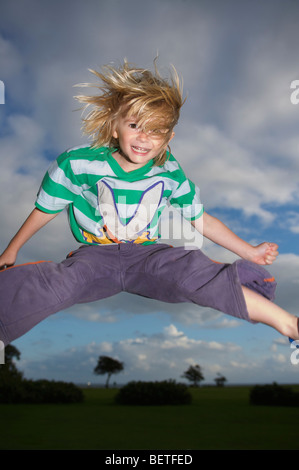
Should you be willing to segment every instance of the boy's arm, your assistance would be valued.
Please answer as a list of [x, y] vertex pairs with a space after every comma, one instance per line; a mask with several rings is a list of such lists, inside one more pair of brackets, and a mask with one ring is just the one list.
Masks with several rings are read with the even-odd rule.
[[18, 252], [23, 245], [37, 232], [44, 226], [59, 214], [57, 213], [51, 214], [43, 212], [36, 208], [34, 209], [24, 223], [17, 233], [10, 242], [5, 250], [0, 257], [0, 270], [7, 266], [11, 266], [15, 263], [17, 256]]
[[278, 244], [265, 242], [257, 246], [253, 246], [241, 239], [224, 224], [218, 219], [204, 212], [202, 216], [203, 217], [191, 222], [194, 227], [202, 233], [205, 237], [227, 249], [244, 259], [263, 265], [272, 264], [275, 260], [278, 254]]

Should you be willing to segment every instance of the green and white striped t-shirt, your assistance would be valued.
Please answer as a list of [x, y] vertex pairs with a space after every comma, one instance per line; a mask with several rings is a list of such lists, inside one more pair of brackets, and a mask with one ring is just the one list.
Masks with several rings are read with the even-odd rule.
[[161, 166], [153, 166], [152, 160], [141, 168], [126, 173], [113, 157], [113, 150], [105, 147], [96, 149], [86, 146], [71, 149], [61, 154], [49, 169], [44, 178], [35, 203], [37, 208], [48, 213], [58, 213], [68, 206], [71, 230], [78, 242], [88, 244], [106, 244], [128, 242], [147, 244], [155, 243], [159, 237], [159, 221], [162, 211], [169, 203], [175, 207], [185, 219], [192, 221], [201, 216], [203, 211], [199, 196], [199, 190], [185, 175], [181, 167], [171, 154], [165, 164]]

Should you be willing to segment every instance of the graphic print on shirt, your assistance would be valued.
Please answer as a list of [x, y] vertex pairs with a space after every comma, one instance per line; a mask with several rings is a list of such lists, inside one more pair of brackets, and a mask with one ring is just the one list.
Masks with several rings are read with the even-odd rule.
[[164, 185], [163, 181], [158, 181], [143, 191], [138, 204], [133, 205], [133, 214], [129, 217], [124, 213], [129, 207], [125, 196], [119, 198], [117, 202], [112, 188], [105, 179], [97, 183], [98, 197], [98, 210], [104, 222], [101, 237], [96, 237], [86, 232], [82, 232], [87, 242], [100, 244], [129, 242], [134, 243], [143, 243], [147, 241], [154, 242], [158, 237], [150, 237], [149, 227], [156, 214], [161, 202], [164, 189]]

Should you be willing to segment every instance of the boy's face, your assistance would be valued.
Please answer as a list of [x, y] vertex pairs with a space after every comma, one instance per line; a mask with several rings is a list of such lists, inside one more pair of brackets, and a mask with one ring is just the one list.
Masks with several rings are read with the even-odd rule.
[[168, 129], [162, 129], [155, 131], [144, 132], [141, 128], [138, 127], [137, 121], [134, 117], [124, 116], [117, 119], [116, 126], [113, 136], [114, 138], [118, 139], [120, 150], [116, 154], [119, 162], [125, 171], [131, 171], [140, 168], [160, 154], [161, 151], [165, 149], [174, 135], [173, 131], [170, 136], [165, 142], [165, 134], [168, 133]]

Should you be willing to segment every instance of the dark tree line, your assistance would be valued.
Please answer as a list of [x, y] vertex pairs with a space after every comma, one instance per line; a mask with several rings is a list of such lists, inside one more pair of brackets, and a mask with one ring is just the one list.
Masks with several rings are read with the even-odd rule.
[[12, 345], [5, 346], [5, 363], [0, 365], [0, 403], [73, 403], [82, 402], [84, 398], [82, 390], [72, 383], [67, 383], [62, 381], [36, 380], [28, 380], [23, 377], [23, 373], [18, 370], [13, 359], [19, 360], [21, 355], [17, 348]]
[[[198, 387], [200, 383], [200, 382], [204, 380], [204, 378], [201, 367], [197, 364], [195, 365], [190, 365], [188, 369], [186, 370], [182, 376], [182, 378], [184, 378], [190, 381], [194, 387]], [[227, 380], [224, 376], [219, 373], [218, 373], [216, 378], [214, 379], [217, 387], [223, 387], [225, 383]]]

